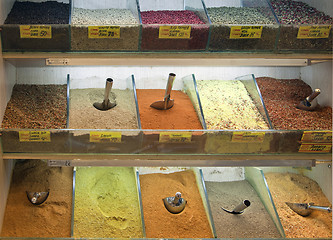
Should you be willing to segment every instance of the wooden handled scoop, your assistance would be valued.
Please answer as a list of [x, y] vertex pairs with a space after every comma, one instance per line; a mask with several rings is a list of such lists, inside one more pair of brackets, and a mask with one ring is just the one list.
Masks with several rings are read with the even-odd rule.
[[170, 99], [170, 95], [174, 80], [176, 75], [174, 73], [170, 73], [169, 76], [166, 88], [165, 96], [163, 101], [157, 101], [151, 104], [150, 107], [160, 110], [166, 110], [172, 108], [174, 104], [174, 100]]
[[287, 205], [294, 211], [298, 214], [304, 217], [305, 217], [311, 214], [313, 210], [317, 210], [324, 211], [330, 213], [332, 212], [332, 209], [330, 207], [316, 206], [315, 207], [314, 203], [292, 203], [286, 202]]
[[106, 81], [105, 91], [104, 95], [104, 99], [102, 103], [95, 102], [93, 105], [96, 109], [103, 111], [109, 110], [110, 109], [116, 106], [116, 102], [110, 102], [109, 98], [109, 94], [112, 88], [113, 83], [113, 79], [109, 78], [107, 78]]

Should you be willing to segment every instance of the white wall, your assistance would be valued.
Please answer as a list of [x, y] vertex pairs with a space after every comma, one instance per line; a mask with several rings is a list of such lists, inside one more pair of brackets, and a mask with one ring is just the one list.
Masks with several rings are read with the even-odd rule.
[[301, 79], [312, 87], [312, 89], [318, 88], [321, 89], [321, 94], [317, 97], [318, 101], [318, 103], [324, 106], [332, 106], [332, 60], [327, 62], [313, 65], [301, 68]]
[[3, 24], [15, 1], [16, 0], [0, 0], [0, 24]]
[[91, 87], [94, 88], [104, 88], [106, 78], [110, 77], [114, 79], [114, 84], [122, 79], [125, 79], [134, 73], [137, 88], [165, 88], [168, 74], [172, 72], [176, 74], [176, 78], [173, 89], [181, 89], [182, 85], [181, 78], [195, 73], [196, 80], [206, 80], [210, 79], [231, 80], [237, 77], [249, 74], [253, 74], [257, 77], [269, 76], [275, 78], [292, 79], [300, 77], [300, 67], [201, 67], [179, 66], [123, 66], [111, 67], [87, 66], [85, 67], [45, 67], [41, 68], [31, 67], [19, 67], [17, 70], [17, 83], [22, 84], [65, 84], [67, 74], [70, 73], [72, 81], [81, 81], [83, 88]]

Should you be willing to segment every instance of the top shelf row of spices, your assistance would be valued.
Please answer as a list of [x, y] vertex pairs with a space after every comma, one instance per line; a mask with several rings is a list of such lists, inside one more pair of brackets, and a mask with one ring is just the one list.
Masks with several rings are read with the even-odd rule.
[[56, 51], [64, 52], [115, 51], [183, 51], [238, 52], [282, 52], [286, 51], [301, 52], [332, 52], [333, 39], [331, 26], [333, 22], [332, 17], [301, 1], [287, 0], [161, 0], [116, 0], [102, 1], [80, 0], [47, 1], [43, 0], [25, 1], [20, 0], [15, 2], [2, 27], [2, 45], [3, 51]]

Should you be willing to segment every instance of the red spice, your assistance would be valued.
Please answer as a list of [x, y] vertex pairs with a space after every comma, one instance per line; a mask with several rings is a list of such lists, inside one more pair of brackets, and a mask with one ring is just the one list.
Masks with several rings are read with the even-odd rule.
[[301, 80], [297, 79], [277, 79], [266, 77], [262, 77], [256, 79], [262, 95], [266, 107], [273, 125], [275, 129], [296, 130], [332, 130], [332, 108], [328, 106], [318, 106], [315, 111], [308, 111], [297, 109], [296, 106], [303, 100], [313, 92], [310, 86]]
[[180, 11], [145, 11], [141, 12], [142, 23], [145, 24], [204, 24], [204, 23], [194, 12], [187, 10], [182, 10]]
[[[204, 23], [194, 12], [187, 10], [180, 11], [147, 11], [141, 12], [142, 22], [144, 24], [142, 29], [142, 33], [141, 50], [178, 50], [182, 51], [187, 50], [205, 50], [208, 40], [209, 30], [209, 26]], [[191, 26], [190, 38], [179, 39], [171, 38], [159, 38], [159, 26], [164, 24], [187, 24]], [[151, 25], [153, 24], [159, 24], [157, 25]]]

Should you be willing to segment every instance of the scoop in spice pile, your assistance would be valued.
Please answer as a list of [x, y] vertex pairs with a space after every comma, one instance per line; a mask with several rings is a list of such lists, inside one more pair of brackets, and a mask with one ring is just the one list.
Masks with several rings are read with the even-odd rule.
[[112, 88], [113, 83], [113, 79], [109, 78], [106, 79], [106, 83], [105, 90], [104, 99], [102, 103], [95, 102], [93, 105], [96, 109], [103, 111], [109, 110], [110, 109], [116, 106], [116, 102], [110, 102], [109, 98], [109, 94]]
[[234, 214], [241, 214], [245, 211], [242, 211], [251, 205], [251, 204], [249, 200], [244, 200], [242, 203], [237, 206], [231, 211], [225, 209], [221, 207], [222, 209], [223, 210], [229, 213]]
[[45, 202], [49, 195], [49, 191], [47, 192], [32, 192], [26, 191], [27, 196], [29, 201], [34, 205], [39, 205]]
[[302, 101], [296, 106], [299, 110], [300, 109], [308, 111], [314, 111], [317, 106], [318, 105], [316, 97], [321, 93], [320, 89], [315, 89], [312, 94]]
[[313, 210], [326, 211], [324, 212], [331, 213], [332, 211], [332, 209], [330, 207], [316, 206], [315, 207], [314, 203], [292, 203], [286, 202], [287, 205], [294, 211], [298, 214], [304, 217], [305, 217], [311, 214]]
[[179, 192], [178, 191], [175, 195], [175, 197], [168, 197], [163, 199], [164, 205], [167, 210], [171, 213], [176, 214], [180, 213], [184, 210], [186, 203], [186, 199], [185, 201], [182, 197], [181, 199], [181, 193]]
[[170, 95], [174, 80], [176, 75], [174, 73], [170, 73], [169, 76], [166, 88], [165, 96], [163, 101], [157, 101], [151, 104], [150, 106], [153, 108], [160, 110], [166, 110], [172, 108], [174, 104], [174, 100], [172, 99], [170, 99]]

